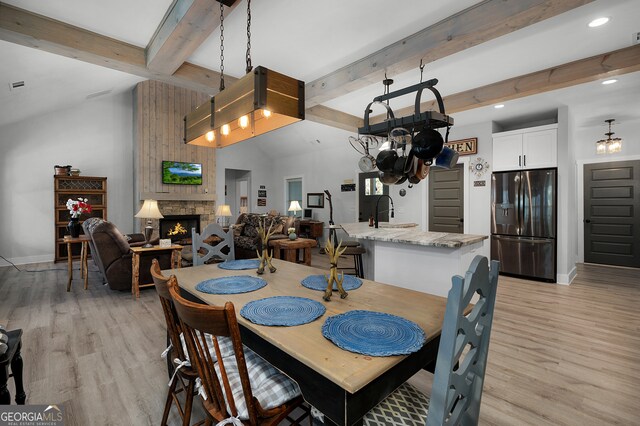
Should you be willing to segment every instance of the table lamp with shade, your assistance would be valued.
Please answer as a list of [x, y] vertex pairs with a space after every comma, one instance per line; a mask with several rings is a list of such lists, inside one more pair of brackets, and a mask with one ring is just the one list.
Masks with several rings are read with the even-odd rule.
[[290, 202], [290, 207], [289, 205], [288, 211], [293, 213], [293, 216], [295, 216], [297, 211], [298, 212], [302, 210], [298, 200], [294, 200]]
[[144, 230], [145, 240], [145, 245], [141, 246], [144, 248], [154, 247], [150, 242], [153, 231], [152, 223], [151, 219], [160, 219], [164, 217], [159, 210], [158, 205], [156, 200], [148, 199], [143, 201], [144, 202], [141, 208], [135, 216], [136, 218], [140, 218], [147, 219], [147, 225]]
[[220, 218], [220, 225], [223, 227], [228, 227], [229, 225], [229, 217], [231, 217], [232, 216], [229, 205], [222, 204], [222, 205], [217, 206], [216, 211], [215, 213], [216, 217]]

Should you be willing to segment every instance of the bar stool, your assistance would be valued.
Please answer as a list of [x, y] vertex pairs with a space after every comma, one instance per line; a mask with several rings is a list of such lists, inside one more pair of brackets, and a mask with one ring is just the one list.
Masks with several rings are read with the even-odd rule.
[[[7, 387], [8, 378], [13, 376], [15, 384], [16, 393], [15, 400], [17, 405], [25, 405], [26, 397], [23, 384], [23, 363], [20, 352], [21, 348], [21, 343], [22, 329], [5, 332], [8, 337], [7, 350], [4, 354], [0, 355], [0, 405], [9, 405], [11, 401], [10, 393]], [[9, 366], [11, 366], [11, 376], [8, 372]]]
[[342, 271], [349, 271], [353, 270], [355, 275], [360, 278], [364, 278], [364, 273], [362, 257], [363, 254], [366, 253], [366, 248], [359, 246], [347, 246], [342, 256], [353, 256], [354, 268], [338, 268]]

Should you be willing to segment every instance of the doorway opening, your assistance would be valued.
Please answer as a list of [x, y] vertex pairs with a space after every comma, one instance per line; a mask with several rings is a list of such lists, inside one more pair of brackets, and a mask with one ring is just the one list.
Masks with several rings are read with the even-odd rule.
[[248, 213], [250, 204], [250, 192], [251, 170], [225, 169], [225, 191], [224, 204], [228, 204], [232, 213], [231, 222], [232, 224], [241, 213]]
[[[285, 208], [284, 210], [287, 215], [291, 215], [298, 218], [302, 218], [302, 209], [303, 205], [302, 196], [302, 181], [303, 183], [302, 177], [294, 177], [292, 178], [287, 178], [285, 181], [286, 194], [285, 199]], [[294, 206], [301, 210], [291, 210]], [[295, 204], [291, 205], [293, 201], [297, 201], [297, 206]]]

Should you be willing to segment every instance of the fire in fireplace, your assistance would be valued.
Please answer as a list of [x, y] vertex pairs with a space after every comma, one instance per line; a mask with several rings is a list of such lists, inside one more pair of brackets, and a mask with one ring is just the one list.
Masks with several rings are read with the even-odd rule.
[[170, 238], [173, 243], [184, 244], [189, 244], [191, 241], [192, 228], [195, 228], [198, 233], [200, 232], [200, 215], [171, 215], [159, 220], [159, 225], [160, 237], [164, 239]]

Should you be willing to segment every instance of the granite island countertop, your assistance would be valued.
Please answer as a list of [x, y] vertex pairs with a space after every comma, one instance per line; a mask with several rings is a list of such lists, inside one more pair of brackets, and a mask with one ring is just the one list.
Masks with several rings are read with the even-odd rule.
[[358, 223], [351, 223], [341, 224], [342, 227], [350, 237], [360, 239], [391, 242], [424, 246], [450, 248], [458, 248], [480, 242], [489, 237], [484, 235], [435, 232], [421, 231], [417, 226], [411, 227], [382, 227], [385, 223], [381, 222], [379, 228], [369, 227], [367, 222], [362, 222]]

